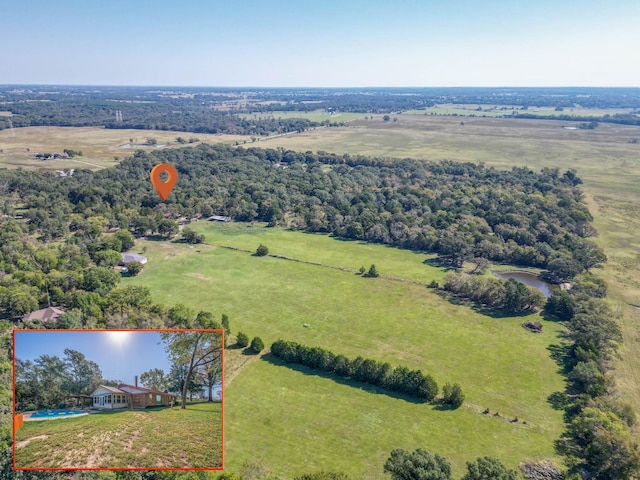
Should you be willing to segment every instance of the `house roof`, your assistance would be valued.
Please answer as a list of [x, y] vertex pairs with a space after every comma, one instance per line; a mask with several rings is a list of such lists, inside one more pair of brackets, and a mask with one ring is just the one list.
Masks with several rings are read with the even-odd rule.
[[[143, 387], [139, 386], [135, 386], [126, 384], [119, 384], [118, 388], [126, 388], [133, 389], [141, 391], [140, 393], [150, 393], [167, 395], [176, 396], [177, 398], [177, 395], [169, 393]], [[125, 393], [138, 393], [136, 392], [128, 392], [128, 391]]]
[[58, 318], [62, 314], [66, 312], [62, 309], [57, 307], [47, 307], [47, 308], [35, 311], [28, 314], [23, 317], [23, 321], [32, 320], [54, 320]]
[[122, 258], [123, 262], [136, 261], [142, 262], [146, 262], [147, 258], [144, 256], [138, 254], [132, 253], [124, 253], [123, 255], [122, 253]]
[[118, 394], [127, 394], [128, 392], [123, 391], [118, 388], [110, 386], [103, 385], [99, 385], [96, 389], [92, 394], [92, 397], [96, 392], [96, 391], [102, 388], [110, 392]]

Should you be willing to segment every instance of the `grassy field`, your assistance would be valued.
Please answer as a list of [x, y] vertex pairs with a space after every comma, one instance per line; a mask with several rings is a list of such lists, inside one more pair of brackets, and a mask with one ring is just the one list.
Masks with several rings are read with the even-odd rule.
[[[192, 136], [208, 143], [232, 143], [245, 140], [246, 137], [231, 135], [194, 134], [178, 132], [120, 129], [106, 129], [99, 127], [26, 127], [24, 128], [7, 129], [0, 131], [0, 167], [46, 170], [54, 170], [87, 168], [93, 170], [116, 165], [115, 157], [123, 159], [133, 154], [135, 149], [121, 147], [128, 144], [144, 144], [148, 138], [156, 139], [158, 144], [173, 147], [182, 146], [175, 141], [179, 135], [188, 140]], [[83, 152], [83, 156], [72, 159], [39, 160], [34, 157], [34, 153], [61, 153], [65, 148]], [[157, 147], [140, 147], [144, 150], [152, 150]]]
[[317, 122], [322, 122], [326, 120], [333, 122], [346, 122], [363, 118], [368, 115], [361, 113], [338, 112], [340, 113], [329, 113], [324, 110], [315, 110], [306, 112], [298, 111], [286, 111], [258, 112], [247, 115], [242, 115], [246, 118], [252, 119], [279, 118], [283, 119], [302, 118]]
[[632, 113], [633, 109], [627, 108], [609, 108], [603, 109], [579, 107], [564, 108], [562, 111], [556, 111], [554, 107], [545, 106], [537, 107], [531, 107], [527, 110], [521, 110], [520, 106], [464, 104], [438, 104], [424, 109], [404, 111], [403, 114], [450, 115], [467, 116], [486, 117], [502, 117], [506, 114], [510, 115], [514, 111], [519, 113], [526, 114], [549, 116], [574, 115], [576, 116], [601, 117], [605, 115], [626, 114]]
[[[459, 382], [467, 395], [464, 407], [456, 411], [441, 411], [431, 405], [366, 390], [362, 386], [279, 365], [232, 349], [226, 358], [225, 409], [225, 465], [234, 472], [246, 461], [263, 463], [283, 477], [330, 467], [351, 473], [356, 478], [382, 478], [382, 467], [392, 448], [427, 448], [450, 458], [458, 475], [467, 461], [482, 455], [495, 455], [513, 467], [524, 459], [555, 458], [553, 443], [563, 430], [562, 412], [553, 410], [545, 399], [553, 392], [564, 389], [564, 383], [547, 347], [559, 344], [560, 325], [531, 316], [545, 324], [543, 335], [533, 335], [520, 326], [524, 318], [492, 318], [450, 303], [428, 288], [414, 283], [441, 279], [444, 271], [422, 263], [426, 256], [378, 245], [345, 242], [323, 236], [255, 226], [199, 222], [193, 226], [206, 235], [208, 245], [189, 246], [177, 243], [142, 241], [137, 248], [145, 247], [149, 260], [143, 274], [124, 283], [149, 286], [155, 298], [170, 304], [181, 302], [196, 308], [230, 315], [232, 334], [243, 331], [251, 337], [259, 335], [267, 345], [280, 338], [323, 347], [353, 357], [360, 355], [420, 369], [433, 375], [438, 383]], [[363, 278], [350, 271], [375, 263], [383, 276], [376, 279]], [[319, 265], [250, 254], [263, 242], [272, 254], [283, 255]], [[491, 415], [481, 414], [488, 407]], [[232, 250], [221, 245], [247, 250]]]
[[302, 151], [309, 150], [403, 158], [408, 157], [441, 160], [472, 161], [502, 168], [525, 166], [535, 169], [559, 167], [562, 171], [573, 167], [584, 181], [583, 189], [600, 234], [596, 240], [606, 251], [610, 262], [599, 272], [609, 283], [610, 300], [620, 322], [624, 337], [620, 359], [616, 363], [616, 382], [620, 395], [633, 403], [640, 412], [640, 309], [640, 232], [640, 142], [640, 127], [608, 124], [601, 124], [596, 130], [566, 130], [572, 122], [544, 120], [465, 118], [462, 126], [460, 118], [417, 115], [398, 115], [398, 122], [384, 122], [380, 119], [351, 122], [350, 127], [323, 129], [271, 140], [270, 145]]
[[170, 409], [118, 410], [59, 420], [27, 421], [16, 435], [16, 468], [136, 468], [220, 468], [222, 464], [222, 412], [220, 403], [187, 404], [185, 411], [179, 408]]

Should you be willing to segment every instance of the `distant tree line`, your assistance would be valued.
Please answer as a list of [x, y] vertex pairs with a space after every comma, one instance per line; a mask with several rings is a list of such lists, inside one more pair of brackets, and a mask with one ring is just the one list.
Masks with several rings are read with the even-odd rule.
[[360, 357], [351, 360], [342, 355], [338, 355], [320, 347], [309, 347], [290, 341], [278, 340], [271, 345], [271, 353], [285, 362], [298, 364], [353, 380], [373, 385], [428, 401], [432, 401], [438, 395], [438, 386], [431, 376], [423, 374], [420, 370], [410, 370], [402, 365], [392, 369], [390, 364]]
[[64, 349], [64, 358], [48, 355], [42, 355], [33, 361], [16, 358], [16, 408], [21, 411], [27, 410], [74, 407], [78, 400], [71, 395], [90, 395], [100, 383], [110, 384], [115, 383], [102, 378], [101, 370], [97, 364], [86, 359], [83, 353], [70, 349]]

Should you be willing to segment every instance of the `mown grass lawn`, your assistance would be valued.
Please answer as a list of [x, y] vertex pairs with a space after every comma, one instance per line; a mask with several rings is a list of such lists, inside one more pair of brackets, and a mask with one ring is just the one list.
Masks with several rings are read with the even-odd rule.
[[158, 408], [139, 410], [118, 410], [59, 420], [27, 421], [16, 434], [16, 468], [220, 468], [222, 464], [222, 411], [220, 403], [197, 403], [188, 405], [185, 410], [179, 409]]
[[[550, 407], [546, 397], [564, 389], [564, 381], [547, 347], [560, 344], [562, 327], [537, 316], [494, 318], [481, 314], [468, 307], [451, 304], [423, 284], [442, 279], [443, 270], [423, 263], [426, 256], [381, 245], [370, 245], [256, 225], [197, 223], [194, 227], [205, 234], [208, 244], [191, 247], [180, 243], [141, 241], [137, 248], [145, 247], [149, 262], [141, 275], [123, 280], [124, 285], [148, 285], [155, 299], [169, 305], [177, 303], [230, 316], [232, 336], [241, 331], [262, 338], [267, 346], [279, 338], [322, 347], [354, 359], [357, 355], [421, 370], [434, 376], [440, 386], [446, 382], [460, 382], [466, 396], [464, 407], [456, 411], [441, 411], [431, 405], [368, 391], [360, 385], [340, 382], [298, 369], [277, 365], [233, 348], [225, 359], [225, 467], [238, 473], [245, 461], [265, 464], [275, 474], [287, 479], [306, 472], [329, 468], [347, 472], [355, 478], [383, 478], [382, 467], [392, 448], [425, 448], [450, 458], [456, 475], [461, 475], [466, 461], [485, 455], [496, 456], [513, 468], [524, 459], [556, 458], [554, 442], [563, 431], [562, 413]], [[271, 253], [322, 264], [322, 266], [271, 257], [256, 257], [251, 254], [260, 243], [267, 245]], [[363, 278], [352, 271], [375, 262], [382, 278]], [[528, 319], [543, 322], [544, 332], [534, 335], [520, 326]], [[246, 252], [221, 248], [217, 244], [250, 250]], [[491, 415], [481, 414], [488, 407]]]

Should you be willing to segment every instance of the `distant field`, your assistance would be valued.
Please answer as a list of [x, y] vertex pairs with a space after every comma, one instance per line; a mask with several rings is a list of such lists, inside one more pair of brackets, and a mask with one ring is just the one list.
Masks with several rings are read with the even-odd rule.
[[410, 157], [437, 161], [445, 159], [476, 162], [503, 168], [526, 166], [538, 170], [545, 167], [565, 169], [574, 168], [584, 181], [583, 187], [601, 237], [595, 239], [605, 250], [610, 260], [604, 269], [598, 271], [610, 285], [610, 300], [619, 317], [624, 336], [624, 344], [616, 369], [616, 379], [620, 394], [627, 399], [640, 411], [640, 341], [640, 251], [640, 127], [601, 123], [596, 130], [568, 130], [563, 127], [576, 124], [565, 121], [488, 118], [463, 118], [448, 117], [397, 114], [398, 122], [383, 122], [382, 118], [351, 122], [350, 126], [317, 130], [270, 140], [269, 145], [301, 151], [311, 150], [401, 158]]
[[[383, 478], [382, 467], [392, 448], [426, 448], [451, 458], [457, 476], [462, 473], [465, 462], [481, 455], [495, 455], [513, 467], [524, 459], [555, 458], [553, 443], [563, 430], [562, 412], [553, 410], [546, 400], [550, 393], [564, 389], [564, 382], [546, 347], [559, 343], [560, 325], [539, 319], [545, 324], [543, 335], [533, 335], [520, 326], [525, 318], [492, 318], [442, 300], [434, 291], [410, 281], [426, 282], [443, 279], [443, 270], [422, 263], [427, 256], [383, 246], [341, 241], [324, 236], [241, 224], [214, 224], [201, 221], [191, 225], [206, 236], [208, 245], [187, 246], [179, 243], [140, 241], [136, 249], [145, 248], [149, 261], [142, 274], [123, 283], [149, 286], [155, 298], [168, 304], [181, 303], [231, 316], [231, 331], [261, 336], [267, 346], [279, 337], [322, 347], [353, 357], [361, 355], [430, 372], [441, 386], [445, 381], [460, 382], [467, 396], [465, 406], [457, 411], [440, 411], [433, 406], [364, 390], [358, 384], [342, 383], [229, 350], [225, 391], [225, 464], [232, 471], [238, 471], [245, 460], [271, 466], [275, 474], [288, 478], [300, 473], [329, 468], [349, 472], [355, 478]], [[250, 254], [262, 243], [269, 247], [270, 253], [322, 264], [322, 266]], [[365, 279], [349, 271], [375, 263], [383, 278]], [[485, 407], [502, 416], [483, 415]], [[220, 247], [222, 245], [249, 250], [249, 253]], [[518, 423], [508, 422], [518, 416]]]
[[559, 116], [564, 115], [585, 116], [600, 117], [605, 115], [624, 114], [630, 114], [634, 109], [626, 108], [606, 108], [601, 109], [578, 107], [567, 107], [560, 111], [556, 111], [554, 107], [545, 106], [541, 107], [530, 107], [526, 110], [521, 110], [520, 106], [466, 104], [440, 104], [423, 109], [411, 110], [403, 112], [403, 114], [450, 115], [484, 117], [502, 117], [506, 115], [510, 115], [514, 111], [518, 113], [547, 116]]
[[[202, 134], [150, 130], [108, 129], [97, 127], [26, 127], [22, 128], [0, 130], [0, 167], [53, 170], [77, 168], [100, 169], [118, 164], [114, 157], [123, 159], [133, 154], [136, 149], [151, 150], [156, 147], [121, 148], [125, 144], [143, 144], [151, 137], [160, 145], [164, 144], [168, 147], [177, 147], [182, 145], [175, 143], [177, 137], [189, 138], [194, 136], [207, 143], [231, 143], [244, 140], [243, 136]], [[53, 160], [39, 160], [34, 157], [34, 153], [61, 153], [65, 148], [83, 152], [83, 156], [68, 160], [59, 159]]]
[[303, 118], [311, 121], [322, 122], [326, 120], [339, 123], [363, 118], [368, 115], [361, 113], [351, 113], [347, 112], [330, 114], [323, 110], [317, 110], [308, 112], [286, 111], [259, 112], [248, 115], [244, 115], [245, 118], [259, 119], [264, 118], [286, 119], [295, 118]]

